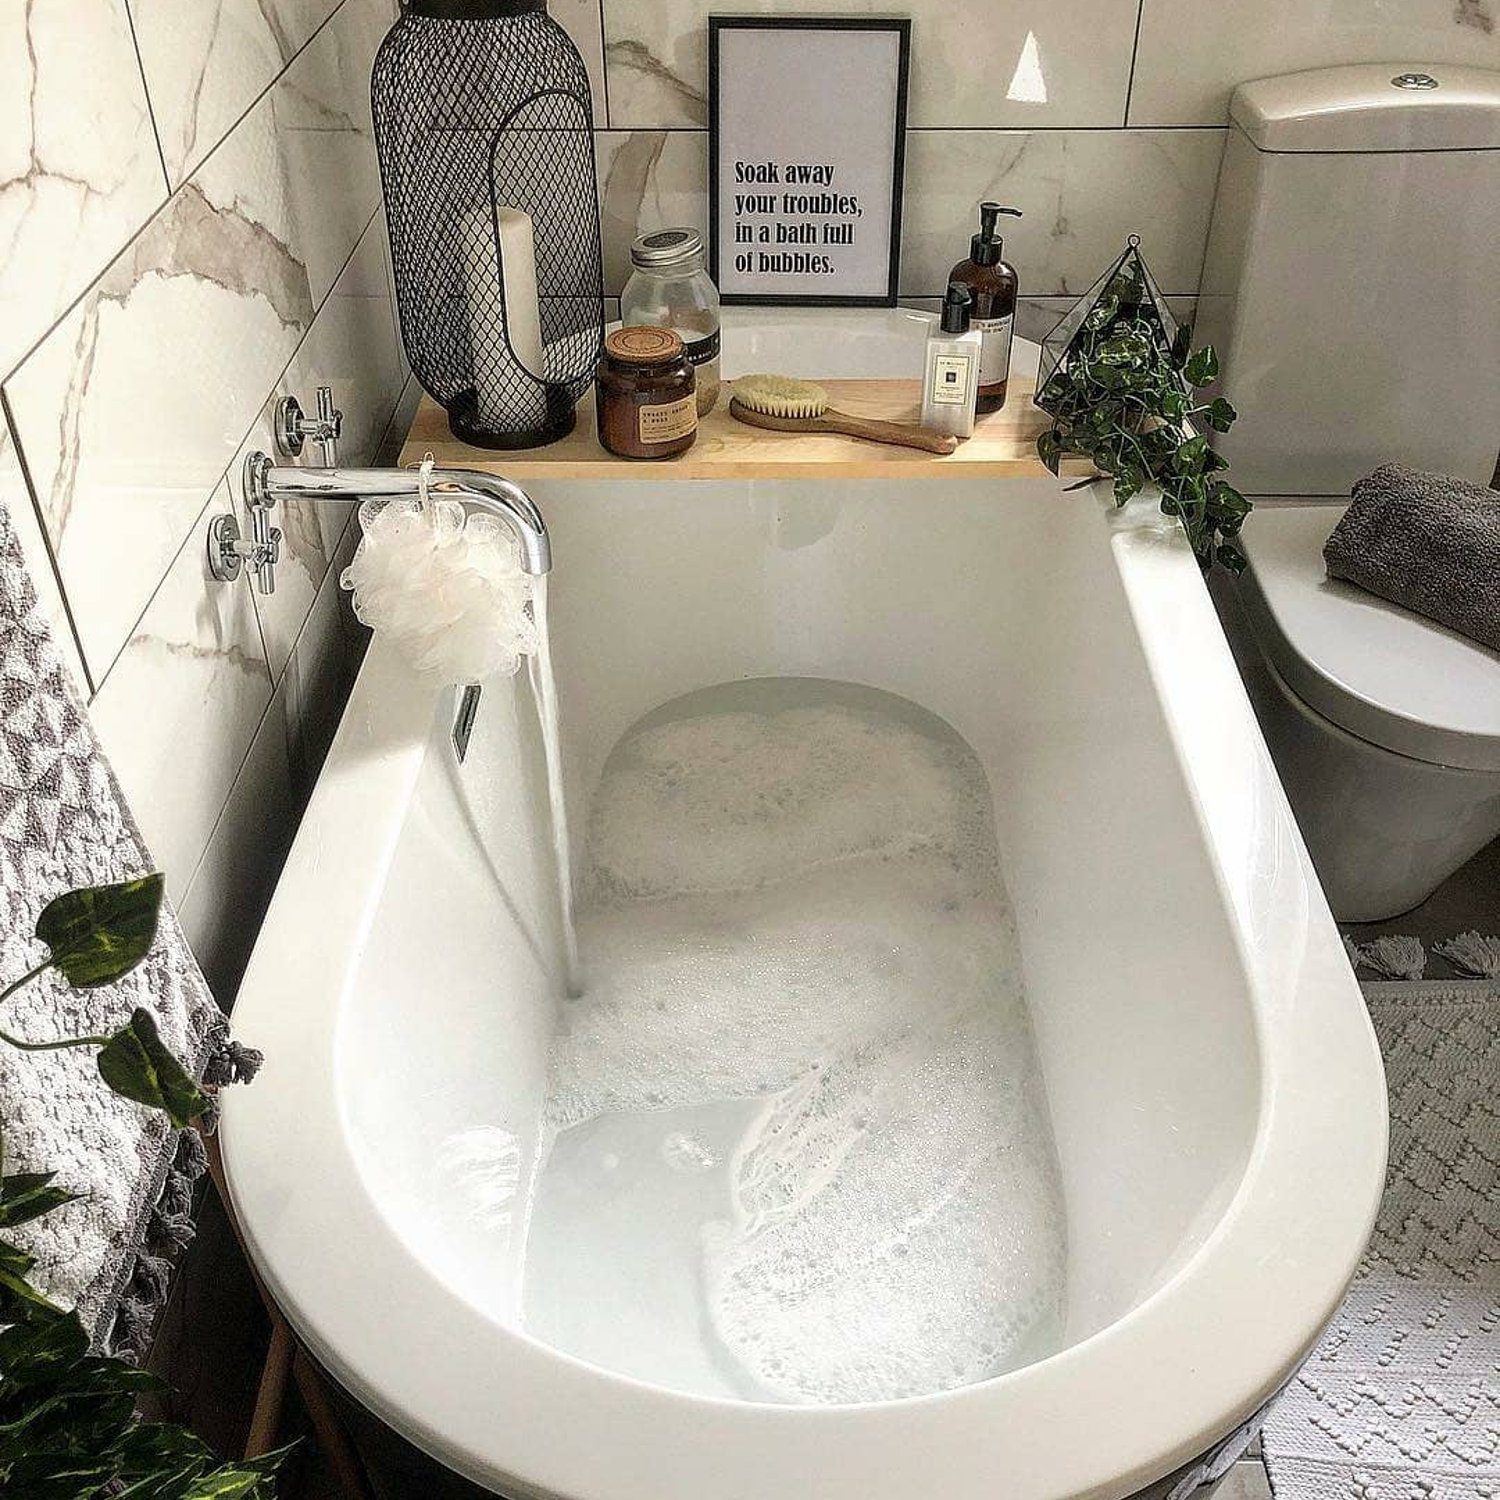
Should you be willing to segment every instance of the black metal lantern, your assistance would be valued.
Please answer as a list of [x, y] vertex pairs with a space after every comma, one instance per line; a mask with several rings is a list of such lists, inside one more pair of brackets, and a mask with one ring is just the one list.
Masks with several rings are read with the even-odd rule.
[[546, 13], [545, 0], [405, 0], [402, 15], [382, 43], [372, 73], [372, 102], [403, 344], [418, 382], [447, 410], [454, 435], [480, 447], [515, 449], [551, 443], [572, 430], [576, 400], [589, 385], [599, 357], [602, 325], [602, 267], [589, 79], [582, 59], [566, 34]]
[[1042, 341], [1034, 404], [1054, 415], [1066, 388], [1070, 356], [1083, 336], [1097, 334], [1120, 319], [1144, 321], [1164, 352], [1171, 353], [1178, 336], [1178, 325], [1139, 250], [1139, 237], [1131, 235], [1125, 249]]

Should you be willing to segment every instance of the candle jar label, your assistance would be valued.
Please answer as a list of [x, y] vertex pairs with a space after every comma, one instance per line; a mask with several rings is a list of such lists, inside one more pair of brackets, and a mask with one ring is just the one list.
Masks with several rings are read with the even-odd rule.
[[638, 434], [641, 442], [654, 444], [675, 441], [695, 432], [697, 424], [697, 410], [695, 397], [691, 395], [672, 402], [658, 405], [644, 405], [638, 408]]

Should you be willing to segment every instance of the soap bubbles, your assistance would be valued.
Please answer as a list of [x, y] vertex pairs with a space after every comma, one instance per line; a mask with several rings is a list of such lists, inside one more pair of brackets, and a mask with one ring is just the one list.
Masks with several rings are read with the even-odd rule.
[[354, 611], [363, 624], [391, 639], [408, 663], [420, 673], [447, 684], [466, 685], [518, 670], [522, 658], [538, 651], [538, 632], [531, 610], [534, 580], [522, 570], [518, 542], [501, 520], [485, 515], [467, 515], [462, 502], [432, 497], [367, 500], [358, 509], [363, 539], [339, 583], [352, 593]]

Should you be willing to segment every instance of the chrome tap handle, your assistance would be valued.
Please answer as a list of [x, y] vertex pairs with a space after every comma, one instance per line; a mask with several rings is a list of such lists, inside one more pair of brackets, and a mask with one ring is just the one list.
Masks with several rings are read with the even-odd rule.
[[338, 444], [342, 431], [343, 413], [335, 407], [331, 385], [317, 387], [316, 395], [318, 431], [316, 435], [322, 449], [324, 468], [335, 468], [338, 463]]
[[[260, 592], [264, 595], [274, 595], [276, 583], [276, 567], [280, 559], [283, 533], [279, 527], [267, 525], [265, 540], [257, 573], [257, 582]], [[261, 511], [256, 514], [267, 515], [266, 511]]]
[[341, 435], [343, 415], [335, 406], [331, 386], [319, 386], [317, 390], [317, 416], [309, 419], [295, 396], [286, 396], [278, 403], [276, 417], [276, 442], [279, 453], [287, 457], [300, 457], [307, 438], [317, 442], [321, 448], [324, 467], [337, 467], [337, 443]]

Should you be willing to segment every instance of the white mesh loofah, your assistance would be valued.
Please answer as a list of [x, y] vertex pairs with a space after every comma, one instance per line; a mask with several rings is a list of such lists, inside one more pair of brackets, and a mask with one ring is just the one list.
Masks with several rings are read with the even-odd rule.
[[467, 515], [462, 503], [433, 497], [424, 508], [420, 499], [370, 500], [361, 505], [358, 516], [364, 539], [339, 582], [352, 593], [355, 615], [373, 631], [391, 638], [414, 669], [449, 684], [468, 685], [498, 673], [515, 673], [523, 657], [536, 653], [539, 636], [529, 606], [533, 597], [533, 579], [522, 570], [516, 539], [500, 521], [486, 515]]

